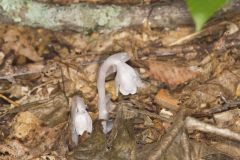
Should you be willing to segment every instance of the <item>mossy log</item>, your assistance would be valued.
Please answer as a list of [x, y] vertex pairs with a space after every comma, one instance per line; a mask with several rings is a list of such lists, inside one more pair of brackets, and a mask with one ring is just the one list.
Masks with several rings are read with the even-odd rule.
[[26, 25], [36, 27], [41, 27], [54, 30], [61, 30], [68, 29], [78, 31], [89, 31], [103, 29], [118, 29], [124, 27], [139, 25], [143, 24], [144, 20], [148, 20], [152, 27], [158, 27], [162, 28], [164, 27], [173, 28], [177, 26], [193, 24], [191, 17], [187, 10], [184, 1], [174, 0], [170, 3], [162, 4], [134, 6], [130, 6], [106, 5], [90, 4], [82, 3], [67, 5], [63, 5], [51, 4], [43, 3], [31, 0], [0, 0], [0, 22], [5, 22], [18, 23], [22, 25]]

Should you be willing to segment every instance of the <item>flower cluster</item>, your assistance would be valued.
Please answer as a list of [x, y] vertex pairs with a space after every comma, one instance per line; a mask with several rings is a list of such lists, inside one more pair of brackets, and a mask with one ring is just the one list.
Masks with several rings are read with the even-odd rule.
[[[108, 110], [111, 104], [110, 98], [106, 95], [105, 88], [105, 81], [106, 77], [112, 73], [116, 72], [115, 82], [117, 94], [119, 92], [125, 95], [134, 94], [137, 92], [137, 88], [143, 86], [138, 74], [133, 68], [126, 63], [130, 58], [127, 53], [117, 53], [107, 58], [101, 66], [99, 70], [98, 81], [97, 79], [98, 97], [99, 119], [102, 119], [103, 131], [105, 133], [109, 132], [112, 127], [112, 121], [108, 117]], [[86, 110], [87, 107], [79, 96], [75, 96], [72, 98], [71, 115], [72, 121], [71, 128], [72, 136], [72, 140], [76, 146], [78, 143], [78, 136], [83, 134], [86, 131], [90, 133], [92, 132], [92, 120], [87, 111]]]

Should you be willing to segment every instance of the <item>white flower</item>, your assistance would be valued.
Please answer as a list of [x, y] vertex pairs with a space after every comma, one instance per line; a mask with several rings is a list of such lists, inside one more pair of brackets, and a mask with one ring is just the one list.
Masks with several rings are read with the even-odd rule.
[[86, 131], [90, 133], [92, 132], [92, 120], [90, 116], [86, 110], [87, 106], [84, 104], [83, 99], [78, 96], [74, 96], [72, 99], [71, 114], [71, 123], [72, 140], [76, 146], [78, 143], [78, 136], [83, 134]]
[[117, 92], [120, 91], [123, 95], [134, 94], [137, 92], [137, 88], [140, 87], [144, 86], [143, 85], [140, 79], [138, 74], [132, 67], [125, 63], [122, 62], [117, 64], [117, 74], [115, 79], [116, 87]]
[[99, 115], [99, 119], [107, 120], [108, 119], [108, 115], [107, 104], [109, 102], [107, 98], [106, 99], [105, 86], [105, 78], [112, 73], [117, 71], [116, 64], [123, 62], [125, 62], [129, 60], [129, 57], [127, 53], [119, 53], [112, 55], [106, 59], [102, 65], [101, 66], [99, 70], [97, 83], [98, 93], [98, 101]]
[[[118, 72], [117, 73], [115, 80], [116, 88], [118, 94], [118, 89], [123, 95], [134, 94], [137, 92], [137, 88], [142, 86], [141, 80], [140, 79], [137, 73], [132, 67], [125, 63], [125, 62], [129, 60], [130, 58], [127, 53], [119, 53], [112, 55], [106, 59], [99, 69], [98, 82], [97, 80], [98, 96], [99, 120], [100, 119], [107, 121], [108, 119], [108, 109], [106, 108], [112, 108], [106, 106], [109, 104], [110, 100], [107, 99], [105, 91], [105, 78], [109, 75], [114, 72]], [[111, 125], [107, 125], [107, 122], [103, 122], [103, 125], [105, 132], [108, 132]]]

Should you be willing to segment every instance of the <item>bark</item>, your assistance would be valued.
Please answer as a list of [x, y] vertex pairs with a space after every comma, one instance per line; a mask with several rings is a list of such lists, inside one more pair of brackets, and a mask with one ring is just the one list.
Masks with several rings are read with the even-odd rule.
[[149, 4], [157, 1], [164, 2], [164, 3], [168, 0], [35, 0], [39, 2], [51, 3], [65, 5], [65, 4], [80, 3], [84, 2], [88, 3], [101, 4], [111, 4], [126, 5], [126, 4], [128, 5], [145, 4]]
[[[151, 27], [163, 27], [174, 28], [177, 26], [185, 25], [189, 25], [193, 24], [190, 16], [186, 8], [185, 1], [173, 0], [169, 3], [163, 3], [151, 5], [143, 6], [128, 6], [106, 5], [98, 5], [88, 4], [82, 3], [63, 6], [52, 4], [46, 4], [31, 0], [0, 0], [0, 22], [5, 22], [18, 23], [22, 25], [26, 25], [34, 27], [43, 27], [48, 29], [57, 30], [69, 29], [77, 31], [90, 31], [100, 29], [118, 29], [124, 27], [139, 25], [143, 24], [144, 20], [148, 19], [151, 24]], [[239, 0], [236, 0], [222, 10], [220, 14], [229, 10], [231, 10], [234, 12], [239, 12], [239, 6], [234, 3], [239, 4]]]
[[116, 29], [124, 27], [139, 25], [143, 24], [143, 21], [148, 18], [150, 22], [152, 27], [174, 27], [180, 25], [188, 25], [193, 23], [190, 16], [186, 9], [185, 4], [181, 1], [177, 1], [170, 4], [155, 6], [150, 5], [144, 6], [128, 6], [106, 5], [98, 5], [88, 4], [82, 3], [63, 6], [42, 3], [30, 0], [0, 0], [0, 21], [5, 22], [19, 23], [23, 25], [27, 25], [35, 27], [42, 27], [50, 29], [55, 30], [69, 29], [77, 31], [103, 29]]

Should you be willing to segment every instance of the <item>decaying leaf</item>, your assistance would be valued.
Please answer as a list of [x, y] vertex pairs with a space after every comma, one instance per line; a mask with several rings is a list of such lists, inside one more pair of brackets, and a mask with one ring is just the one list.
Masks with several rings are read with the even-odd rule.
[[0, 154], [0, 159], [5, 160], [12, 160], [10, 159], [14, 160], [20, 158], [21, 158], [27, 154], [29, 153], [29, 149], [26, 147], [21, 143], [17, 140], [7, 140], [6, 139], [5, 144], [0, 144], [0, 150], [1, 156]]
[[19, 31], [15, 29], [10, 29], [12, 30], [8, 30], [3, 36], [4, 39], [3, 50], [6, 54], [7, 53], [12, 50], [14, 50], [16, 54], [21, 55], [32, 60], [33, 61], [39, 61], [43, 59], [37, 54], [37, 53], [27, 38], [27, 36], [23, 34]]
[[138, 49], [148, 45], [159, 39], [159, 33], [157, 32], [150, 32], [152, 31], [147, 32], [143, 32], [142, 29], [133, 30], [128, 28], [129, 29], [124, 29], [111, 32], [112, 33], [103, 34], [99, 34], [97, 33], [93, 34], [89, 40], [89, 43], [87, 48], [91, 48], [91, 51], [99, 53], [99, 54], [108, 51], [114, 52], [118, 52], [122, 50], [128, 51], [130, 55], [131, 54], [135, 54]]
[[234, 69], [234, 68], [230, 71], [226, 70], [222, 72], [223, 73], [216, 78], [211, 81], [213, 83], [218, 84], [225, 88], [226, 91], [227, 89], [228, 94], [231, 94], [229, 95], [234, 96], [236, 92], [238, 83], [239, 81], [240, 69]]
[[13, 119], [12, 126], [11, 137], [13, 137], [24, 140], [27, 136], [30, 136], [31, 132], [34, 132], [32, 131], [40, 129], [40, 126], [41, 122], [35, 115], [30, 112], [26, 111], [28, 112], [22, 112], [15, 116], [14, 121]]
[[232, 126], [237, 128], [239, 128], [239, 126], [240, 124], [235, 123], [239, 120], [240, 110], [238, 109], [234, 109], [236, 110], [232, 110], [220, 113], [214, 114], [214, 119], [218, 127], [225, 128]]
[[175, 63], [159, 61], [148, 61], [149, 70], [150, 74], [153, 78], [161, 81], [170, 85], [178, 85], [183, 83], [187, 81], [197, 77], [200, 73], [200, 69], [194, 66], [185, 67], [187, 66], [176, 65]]

